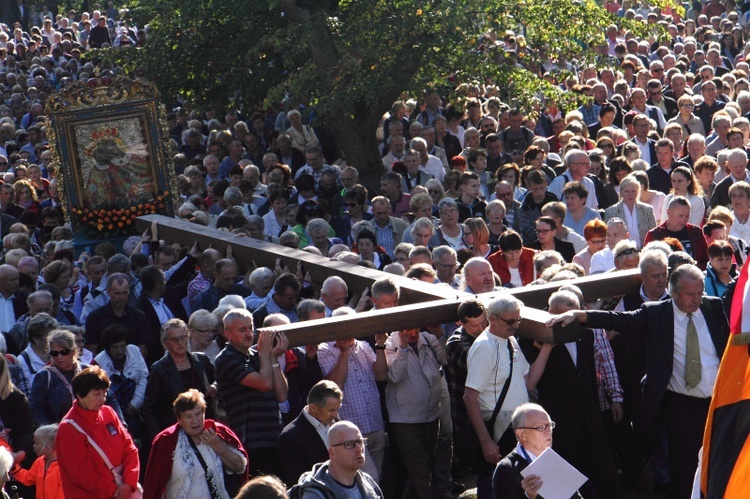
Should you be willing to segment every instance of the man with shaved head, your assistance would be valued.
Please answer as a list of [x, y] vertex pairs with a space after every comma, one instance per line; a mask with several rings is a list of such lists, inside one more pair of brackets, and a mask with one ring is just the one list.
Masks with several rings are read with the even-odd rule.
[[[356, 425], [347, 421], [339, 421], [331, 426], [328, 432], [328, 448], [329, 460], [323, 463], [316, 464], [311, 471], [302, 475], [299, 482], [300, 496], [304, 499], [325, 499], [329, 497], [360, 497], [364, 499], [375, 499], [385, 497], [376, 482], [367, 473], [360, 471], [365, 463], [365, 448], [366, 442]], [[356, 486], [356, 493], [352, 490]]]

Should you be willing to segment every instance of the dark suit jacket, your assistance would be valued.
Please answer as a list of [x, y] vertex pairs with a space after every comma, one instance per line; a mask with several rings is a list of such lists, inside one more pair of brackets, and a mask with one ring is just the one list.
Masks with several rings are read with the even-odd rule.
[[[160, 340], [160, 333], [162, 325], [155, 310], [148, 297], [143, 292], [139, 298], [138, 307], [146, 317], [146, 322], [148, 329], [148, 336], [150, 340], [147, 344], [148, 350], [146, 361], [147, 365], [151, 365], [162, 357], [165, 352]], [[164, 303], [169, 309], [175, 317], [187, 322], [189, 317], [182, 304], [180, 297], [168, 287], [167, 291], [164, 296]]]
[[311, 470], [314, 464], [327, 461], [329, 457], [327, 448], [315, 429], [303, 413], [294, 418], [282, 431], [279, 437], [278, 445], [282, 466], [283, 473], [281, 477], [286, 484], [296, 484], [301, 474]]
[[710, 205], [712, 209], [717, 206], [730, 206], [730, 199], [728, 191], [729, 189], [734, 183], [734, 178], [730, 175], [720, 181], [716, 186], [711, 197]]
[[[580, 440], [587, 440], [588, 458], [599, 459], [594, 453], [593, 448], [607, 453], [607, 439], [600, 412], [598, 396], [597, 377], [594, 361], [594, 336], [590, 329], [583, 329], [581, 338], [576, 342], [577, 355], [575, 364], [565, 345], [557, 345], [552, 349], [543, 374], [537, 386], [539, 393], [539, 404], [543, 406], [558, 425], [554, 433], [553, 448], [567, 460], [574, 463], [583, 456], [579, 456]], [[534, 363], [539, 351], [529, 339], [520, 341], [524, 355], [530, 363]]]
[[[674, 316], [672, 298], [661, 302], [646, 302], [640, 309], [630, 312], [614, 312], [588, 311], [586, 327], [610, 329], [626, 334], [640, 335], [646, 338], [648, 343], [647, 368], [647, 375], [642, 394], [642, 403], [641, 420], [644, 427], [648, 427], [653, 420], [661, 403], [672, 373], [674, 350]], [[720, 298], [704, 297], [700, 309], [705, 318], [718, 357], [721, 358], [729, 336], [729, 325]]]
[[9, 232], [10, 227], [14, 224], [18, 222], [18, 219], [8, 214], [2, 213], [0, 216], [0, 250], [2, 247], [2, 240]]
[[[572, 243], [559, 240], [560, 239], [555, 238], [555, 251], [561, 254], [564, 260], [569, 263], [572, 262], [573, 258], [576, 253], [575, 249]], [[541, 251], [541, 245], [538, 240], [530, 243], [526, 245], [528, 248]]]
[[[524, 499], [527, 497], [521, 486], [521, 481], [524, 479], [521, 473], [530, 463], [520, 454], [515, 449], [499, 462], [494, 472], [493, 479], [494, 498], [499, 499]], [[577, 499], [581, 498], [581, 494], [577, 493], [570, 499]]]
[[[663, 95], [662, 98], [664, 102], [666, 110], [666, 113], [664, 113], [665, 119], [668, 121], [673, 118], [679, 114], [678, 106], [676, 102], [673, 98]], [[646, 103], [651, 106], [657, 107], [657, 105], [649, 98]]]

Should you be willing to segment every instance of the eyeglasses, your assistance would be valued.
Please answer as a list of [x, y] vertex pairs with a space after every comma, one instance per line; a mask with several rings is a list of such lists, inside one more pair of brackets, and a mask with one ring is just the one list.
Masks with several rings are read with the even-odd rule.
[[457, 269], [459, 266], [460, 265], [456, 263], [454, 264], [443, 264], [439, 262], [435, 261], [434, 263], [446, 269], [452, 270], [453, 269]]
[[522, 317], [511, 319], [505, 319], [500, 316], [496, 316], [497, 318], [501, 320], [505, 323], [510, 327], [511, 327], [517, 324], [520, 325], [523, 319]]
[[352, 450], [358, 445], [365, 447], [367, 443], [368, 439], [366, 438], [359, 438], [361, 439], [347, 441], [335, 444], [331, 444], [331, 447], [339, 446], [343, 446], [347, 450]]
[[65, 356], [69, 355], [72, 351], [69, 349], [63, 349], [58, 351], [56, 350], [52, 350], [48, 353], [52, 358], [60, 356], [60, 355]]
[[520, 427], [517, 429], [526, 429], [535, 430], [541, 432], [545, 432], [548, 428], [551, 432], [556, 427], [556, 423], [553, 421], [549, 422], [551, 423], [539, 425], [535, 427]]
[[189, 336], [187, 334], [183, 334], [183, 335], [175, 337], [168, 338], [168, 342], [169, 341], [173, 343], [180, 343], [188, 340]]
[[622, 256], [627, 256], [633, 254], [638, 254], [639, 250], [635, 248], [629, 248], [622, 251], [615, 256], [615, 260], [616, 259]]
[[535, 229], [536, 234], [546, 234], [554, 230], [555, 229]]
[[683, 109], [693, 109], [695, 106], [692, 104], [680, 104], [680, 107]]

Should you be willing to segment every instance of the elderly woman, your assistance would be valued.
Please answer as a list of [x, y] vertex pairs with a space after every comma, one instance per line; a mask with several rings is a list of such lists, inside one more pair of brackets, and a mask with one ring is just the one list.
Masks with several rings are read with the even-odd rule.
[[394, 249], [394, 263], [398, 263], [402, 265], [406, 271], [408, 270], [411, 264], [409, 257], [410, 252], [414, 249], [415, 245], [408, 243], [402, 242], [397, 245]]
[[378, 270], [382, 270], [387, 265], [393, 262], [383, 248], [378, 245], [375, 235], [369, 229], [361, 229], [357, 235], [354, 251], [360, 255], [360, 260], [372, 262]]
[[501, 235], [499, 239], [499, 246], [500, 250], [490, 255], [487, 259], [491, 265], [494, 271], [500, 278], [501, 282], [504, 287], [520, 287], [528, 284], [534, 280], [534, 268], [533, 263], [534, 251], [528, 248], [523, 247], [523, 242], [521, 236], [516, 232], [512, 230], [508, 230]]
[[304, 153], [306, 148], [310, 146], [319, 146], [320, 142], [311, 126], [302, 124], [302, 117], [300, 111], [292, 109], [286, 115], [291, 125], [285, 132], [292, 138], [292, 147]]
[[205, 419], [206, 405], [204, 397], [198, 390], [191, 389], [178, 395], [173, 404], [173, 412], [178, 422], [157, 435], [153, 443], [144, 481], [144, 498], [153, 499], [170, 498], [179, 499], [197, 497], [220, 499], [228, 499], [234, 496], [240, 484], [234, 479], [230, 487], [225, 478], [226, 474], [238, 475], [243, 483], [247, 478], [247, 454], [237, 436], [226, 426], [210, 419]]
[[573, 263], [580, 265], [588, 276], [590, 272], [591, 258], [597, 252], [605, 248], [606, 242], [606, 224], [600, 219], [596, 219], [588, 222], [585, 226], [583, 230], [584, 237], [588, 246], [576, 254], [573, 259]]
[[486, 258], [491, 254], [499, 250], [498, 246], [489, 244], [489, 230], [485, 222], [482, 218], [470, 218], [465, 221], [465, 242], [470, 248], [472, 256]]
[[135, 432], [142, 425], [137, 413], [143, 403], [148, 375], [148, 369], [139, 348], [134, 345], [128, 345], [126, 340], [130, 333], [126, 326], [119, 324], [112, 324], [102, 331], [99, 345], [101, 352], [95, 357], [95, 361], [107, 374], [111, 382], [111, 389], [117, 400], [123, 412], [130, 431]]
[[488, 203], [484, 213], [487, 220], [487, 225], [489, 233], [488, 243], [491, 245], [497, 245], [501, 234], [505, 232], [508, 228], [505, 224], [506, 207], [503, 201], [498, 199], [494, 199]]
[[433, 212], [437, 210], [437, 206], [441, 199], [445, 198], [445, 190], [443, 184], [439, 180], [435, 179], [429, 179], [425, 185], [432, 200]]
[[196, 388], [212, 400], [217, 394], [213, 365], [204, 353], [192, 353], [188, 351], [190, 333], [187, 325], [181, 319], [170, 319], [162, 326], [160, 338], [166, 351], [164, 356], [153, 364], [148, 379], [142, 413], [150, 439], [164, 429], [175, 423], [175, 417], [169, 408], [178, 395], [191, 388]]
[[[313, 244], [307, 231], [307, 225], [312, 220], [320, 217], [322, 213], [321, 207], [317, 201], [312, 200], [308, 200], [299, 205], [296, 217], [296, 225], [290, 229], [293, 232], [299, 237], [299, 250]], [[335, 237], [335, 232], [330, 226], [326, 237]]]
[[729, 235], [734, 236], [745, 242], [750, 241], [750, 185], [743, 181], [735, 182], [729, 189], [731, 208], [735, 219], [731, 226]]
[[71, 275], [71, 267], [65, 260], [57, 260], [50, 263], [42, 269], [42, 275], [45, 282], [56, 286], [60, 293], [60, 308], [63, 310], [72, 310], [75, 298], [75, 293], [70, 285]]
[[656, 223], [658, 225], [662, 222], [661, 217], [662, 210], [666, 196], [664, 193], [655, 190], [651, 190], [648, 175], [643, 171], [635, 171], [632, 175], [637, 179], [641, 186], [639, 198], [639, 201], [652, 207]]
[[649, 205], [639, 201], [641, 185], [638, 179], [633, 175], [629, 175], [620, 181], [620, 202], [610, 207], [605, 210], [605, 220], [609, 220], [612, 218], [620, 218], [627, 224], [628, 228], [629, 238], [636, 243], [639, 249], [643, 246], [643, 242], [646, 236], [647, 232], [656, 226], [653, 208]]
[[190, 352], [205, 354], [213, 364], [215, 358], [221, 350], [216, 340], [218, 333], [218, 319], [211, 312], [201, 309], [192, 313], [188, 321], [188, 328], [190, 331], [190, 339], [189, 348]]
[[[128, 498], [138, 489], [139, 461], [138, 452], [129, 433], [111, 407], [105, 406], [110, 382], [104, 370], [97, 366], [91, 366], [79, 372], [70, 383], [75, 401], [60, 424], [56, 441], [56, 449], [65, 496], [85, 499], [108, 498], [123, 499]], [[93, 446], [90, 442], [96, 442], [98, 447]]]
[[10, 497], [5, 490], [5, 485], [10, 476], [9, 474], [13, 466], [14, 461], [14, 457], [8, 449], [4, 447], [0, 447], [0, 494], [3, 499], [10, 499]]
[[247, 310], [253, 311], [261, 306], [267, 301], [269, 293], [273, 286], [276, 276], [273, 270], [267, 267], [259, 267], [251, 272], [248, 276], [246, 285], [252, 290], [251, 295], [244, 299]]
[[[537, 475], [530, 475], [524, 478], [521, 472], [547, 449], [552, 446], [552, 437], [555, 424], [542, 406], [531, 403], [525, 403], [516, 408], [511, 417], [511, 424], [518, 443], [514, 450], [499, 462], [494, 472], [493, 479], [494, 497], [498, 499], [537, 499], [539, 489], [542, 485], [542, 479]], [[573, 497], [581, 497], [578, 493]]]
[[441, 245], [447, 245], [457, 251], [468, 248], [464, 240], [464, 227], [458, 223], [459, 213], [457, 204], [455, 199], [446, 197], [439, 202], [438, 207], [438, 211], [440, 224], [437, 230], [438, 237]]
[[411, 238], [411, 242], [413, 242], [414, 246], [418, 246], [431, 247], [430, 241], [432, 240], [435, 234], [435, 227], [432, 218], [424, 217], [415, 220], [410, 229]]
[[29, 319], [26, 328], [26, 334], [29, 342], [27, 346], [17, 358], [17, 364], [23, 372], [25, 378], [31, 383], [38, 372], [42, 370], [49, 360], [49, 349], [48, 336], [51, 331], [58, 327], [58, 322], [47, 313], [42, 312]]
[[331, 228], [327, 221], [321, 218], [314, 218], [308, 222], [306, 229], [310, 242], [309, 246], [313, 246], [319, 250], [323, 256], [327, 256], [330, 249], [334, 244], [343, 244], [343, 242], [340, 238], [332, 237], [327, 237]]
[[566, 213], [563, 224], [578, 235], [583, 234], [584, 228], [590, 221], [600, 219], [600, 215], [598, 211], [586, 206], [588, 196], [588, 192], [582, 183], [578, 181], [566, 183], [563, 189], [563, 197], [566, 208]]

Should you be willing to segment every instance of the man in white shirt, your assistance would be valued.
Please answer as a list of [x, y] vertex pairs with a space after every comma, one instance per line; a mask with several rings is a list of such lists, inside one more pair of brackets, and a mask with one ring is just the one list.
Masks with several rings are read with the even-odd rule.
[[421, 137], [417, 137], [410, 141], [410, 148], [419, 152], [420, 156], [420, 170], [421, 170], [433, 175], [433, 177], [443, 182], [446, 173], [442, 162], [435, 156], [428, 154], [427, 150], [428, 146], [427, 142]]

